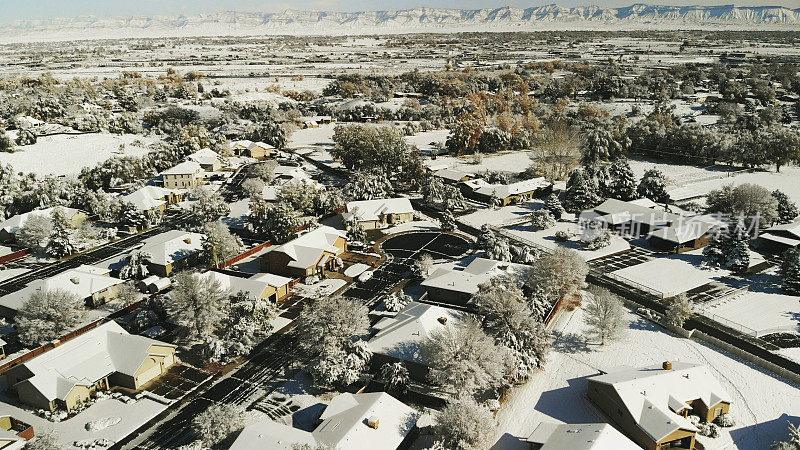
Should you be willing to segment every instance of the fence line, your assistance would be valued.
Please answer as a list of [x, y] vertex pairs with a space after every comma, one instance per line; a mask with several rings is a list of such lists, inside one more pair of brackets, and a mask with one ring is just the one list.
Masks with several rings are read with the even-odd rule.
[[29, 249], [26, 248], [0, 257], [0, 264], [4, 264], [26, 256], [29, 252]]

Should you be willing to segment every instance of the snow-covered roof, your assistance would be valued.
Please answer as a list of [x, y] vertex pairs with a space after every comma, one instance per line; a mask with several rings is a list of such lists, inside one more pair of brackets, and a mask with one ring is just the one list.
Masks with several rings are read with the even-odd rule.
[[650, 233], [650, 236], [655, 237], [678, 244], [682, 244], [696, 239], [702, 236], [711, 230], [714, 226], [705, 222], [697, 221], [687, 221], [678, 226], [660, 228]]
[[446, 168], [446, 169], [439, 170], [434, 173], [435, 176], [450, 181], [461, 181], [462, 178], [467, 177], [474, 177], [474, 175], [470, 173], [465, 172], [455, 169]]
[[775, 233], [787, 234], [793, 237], [800, 239], [800, 221], [790, 223], [786, 224], [781, 224], [773, 226], [764, 231], [768, 233], [774, 234]]
[[405, 214], [414, 212], [413, 206], [408, 198], [392, 198], [388, 199], [381, 199], [357, 201], [347, 202], [346, 207], [347, 214], [342, 215], [346, 218], [353, 217], [363, 221], [380, 220], [380, 216], [390, 214]]
[[[405, 361], [424, 362], [420, 346], [422, 341], [429, 337], [433, 331], [443, 329], [446, 325], [458, 320], [460, 314], [453, 310], [433, 305], [415, 302], [411, 302], [395, 316], [383, 318], [372, 327], [379, 331], [367, 342], [372, 352], [388, 355]], [[444, 323], [440, 320], [445, 318]]]
[[[322, 422], [313, 432], [307, 432], [278, 422], [264, 421], [245, 427], [231, 447], [231, 450], [292, 449], [297, 444], [307, 444], [313, 446], [320, 444], [336, 448], [360, 450], [395, 450], [412, 429], [418, 414], [415, 410], [383, 392], [356, 394], [345, 393], [333, 398], [321, 416]], [[379, 422], [375, 429], [366, 424], [370, 418], [376, 418]]]
[[123, 283], [123, 280], [108, 276], [109, 269], [96, 266], [82, 265], [76, 268], [67, 270], [49, 278], [34, 280], [24, 288], [6, 295], [0, 298], [0, 305], [18, 311], [36, 290], [52, 290], [61, 289], [74, 294], [81, 299], [87, 298], [110, 287]]
[[272, 249], [271, 252], [278, 252], [286, 254], [291, 260], [288, 264], [289, 267], [300, 268], [307, 268], [317, 263], [326, 252], [337, 256], [343, 251], [334, 245], [337, 239], [346, 237], [344, 232], [328, 226], [321, 226], [300, 236], [293, 240]]
[[490, 196], [494, 195], [499, 198], [505, 198], [511, 196], [535, 191], [549, 187], [552, 184], [543, 177], [539, 177], [521, 181], [505, 185], [501, 184], [487, 184], [478, 188], [476, 192], [482, 195]]
[[437, 269], [420, 284], [424, 287], [430, 287], [465, 293], [471, 295], [476, 293], [480, 285], [488, 281], [495, 276], [502, 274], [510, 274], [516, 276], [523, 276], [529, 272], [530, 266], [482, 258], [476, 258], [460, 271], [455, 268], [441, 267]]
[[209, 148], [204, 148], [193, 153], [187, 157], [188, 160], [196, 162], [202, 165], [212, 165], [216, 162], [222, 162], [222, 158], [220, 155]]
[[706, 366], [673, 361], [671, 370], [664, 369], [662, 365], [640, 368], [623, 368], [589, 378], [589, 382], [609, 385], [614, 389], [628, 411], [641, 429], [657, 442], [680, 428], [697, 432], [697, 428], [676, 412], [688, 406], [689, 401], [700, 400], [710, 409], [722, 402], [731, 403], [731, 398]]
[[151, 345], [171, 347], [176, 346], [148, 338], [130, 334], [115, 322], [110, 321], [64, 343], [22, 364], [34, 375], [19, 383], [29, 383], [49, 400], [59, 399], [63, 400], [73, 387], [77, 385], [90, 386], [107, 375], [118, 372], [132, 377], [151, 353]]
[[252, 150], [258, 148], [264, 149], [266, 150], [275, 149], [275, 147], [269, 144], [260, 141], [258, 142], [251, 142], [247, 147], [248, 150]]
[[252, 141], [248, 140], [238, 140], [240, 141], [233, 142], [232, 145], [235, 148], [248, 149], [253, 143]]
[[161, 173], [163, 175], [174, 175], [191, 174], [195, 174], [203, 170], [199, 163], [192, 161], [184, 161], [171, 168], [166, 170]]
[[144, 244], [139, 250], [144, 253], [146, 253], [151, 257], [150, 261], [155, 264], [165, 266], [202, 251], [202, 242], [205, 237], [203, 233], [187, 232], [179, 230], [171, 230], [164, 233], [145, 239]]
[[[248, 278], [239, 277], [214, 271], [209, 271], [202, 274], [197, 274], [197, 276], [216, 281], [220, 283], [221, 288], [235, 294], [241, 291], [245, 292], [250, 296], [254, 298], [260, 298], [264, 292], [268, 287], [279, 288], [291, 282], [292, 278], [282, 277], [277, 275], [267, 274], [256, 274], [255, 276]], [[263, 277], [259, 275], [272, 275]]]
[[568, 424], [559, 424], [548, 422], [541, 422], [528, 438], [527, 442], [540, 445], [539, 450], [638, 450], [641, 448], [608, 423]]
[[123, 201], [133, 204], [136, 209], [140, 211], [148, 211], [158, 207], [166, 203], [165, 198], [174, 193], [179, 193], [182, 191], [156, 186], [148, 185], [122, 197]]
[[[55, 207], [35, 210], [26, 213], [18, 214], [7, 219], [0, 224], [0, 228], [11, 234], [16, 234], [19, 229], [26, 223], [29, 218], [36, 216], [43, 216], [50, 217]], [[59, 207], [62, 211], [67, 220], [70, 220], [73, 216], [81, 211], [77, 209], [64, 207]]]

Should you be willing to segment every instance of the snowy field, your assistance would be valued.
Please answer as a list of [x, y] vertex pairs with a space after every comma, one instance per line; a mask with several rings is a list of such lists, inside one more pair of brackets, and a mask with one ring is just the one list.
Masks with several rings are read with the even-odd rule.
[[544, 203], [539, 200], [533, 200], [521, 205], [511, 205], [503, 207], [497, 209], [484, 206], [480, 206], [477, 210], [469, 214], [457, 217], [457, 221], [473, 227], [478, 228], [485, 224], [501, 226], [519, 221], [532, 212], [540, 208]]
[[[589, 250], [584, 248], [579, 241], [581, 230], [580, 225], [570, 222], [557, 222], [555, 226], [545, 230], [535, 231], [527, 224], [516, 225], [504, 228], [507, 233], [520, 238], [524, 241], [528, 241], [533, 242], [548, 249], [553, 250], [560, 246], [570, 248], [574, 250], [586, 261], [590, 261], [607, 256], [628, 251], [631, 249], [630, 245], [626, 240], [615, 234], [611, 234], [611, 241], [608, 246], [595, 250]], [[570, 240], [563, 242], [556, 241], [554, 236], [557, 231], [565, 231], [573, 236]]]
[[460, 157], [452, 156], [440, 156], [435, 160], [426, 160], [425, 164], [428, 166], [435, 165], [446, 165], [451, 169], [456, 169], [461, 171], [475, 174], [489, 170], [496, 171], [519, 173], [524, 171], [532, 164], [528, 152], [516, 151], [481, 156], [482, 160], [480, 164], [473, 164], [473, 156], [469, 155]]
[[[142, 156], [148, 152], [147, 145], [154, 143], [155, 139], [138, 135], [119, 135], [103, 133], [78, 135], [58, 135], [39, 138], [36, 144], [20, 147], [13, 153], [0, 153], [0, 164], [11, 164], [15, 171], [45, 175], [72, 175], [80, 173], [81, 169], [85, 167], [93, 167], [113, 156]], [[136, 140], [143, 142], [143, 147], [131, 145]], [[120, 144], [126, 144], [123, 151], [119, 150]]]
[[604, 421], [586, 399], [587, 378], [604, 370], [624, 365], [638, 367], [660, 364], [665, 360], [704, 364], [710, 369], [733, 399], [731, 415], [736, 421], [736, 427], [723, 429], [721, 437], [711, 441], [717, 449], [729, 443], [729, 448], [749, 449], [767, 449], [774, 441], [788, 438], [786, 415], [794, 420], [800, 415], [800, 390], [797, 386], [745, 363], [713, 347], [694, 341], [673, 336], [651, 322], [644, 320], [629, 312], [626, 317], [630, 322], [625, 334], [618, 341], [601, 346], [583, 344], [582, 309], [573, 312], [560, 314], [553, 328], [557, 338], [544, 370], [533, 375], [527, 383], [513, 390], [497, 414], [497, 442], [492, 449], [528, 449], [524, 441], [541, 421], [560, 423], [580, 423]]
[[639, 285], [661, 294], [665, 298], [674, 296], [679, 294], [704, 285], [714, 280], [728, 275], [730, 271], [705, 268], [700, 268], [703, 261], [702, 249], [657, 259], [611, 272], [609, 276], [634, 286]]
[[323, 124], [316, 128], [307, 128], [294, 131], [287, 143], [287, 148], [305, 147], [314, 146], [325, 146], [332, 147], [334, 144], [332, 138], [337, 123], [332, 123], [330, 124]]

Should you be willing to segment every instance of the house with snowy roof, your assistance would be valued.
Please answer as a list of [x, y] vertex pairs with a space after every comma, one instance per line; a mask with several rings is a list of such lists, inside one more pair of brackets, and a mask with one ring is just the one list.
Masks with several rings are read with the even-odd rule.
[[149, 215], [159, 212], [164, 213], [168, 206], [182, 201], [186, 191], [175, 189], [170, 189], [158, 186], [147, 185], [122, 197], [122, 201], [133, 205], [137, 210]]
[[148, 266], [150, 273], [164, 277], [170, 276], [174, 270], [187, 267], [195, 263], [203, 249], [202, 243], [205, 238], [205, 234], [178, 230], [171, 230], [145, 239], [142, 246], [137, 251], [150, 255]]
[[[55, 207], [39, 209], [24, 213], [15, 215], [7, 219], [0, 223], [0, 242], [8, 242], [14, 240], [19, 229], [23, 227], [30, 218], [36, 216], [44, 216], [50, 218]], [[68, 223], [69, 228], [76, 228], [81, 225], [84, 221], [88, 219], [88, 214], [78, 209], [63, 207], [59, 207]]]
[[428, 299], [439, 302], [463, 306], [467, 304], [474, 294], [478, 292], [479, 286], [487, 282], [494, 277], [500, 275], [508, 275], [517, 278], [523, 278], [530, 272], [530, 266], [476, 257], [465, 266], [452, 264], [440, 267], [433, 271], [421, 284], [427, 294]]
[[321, 226], [299, 236], [291, 241], [273, 248], [260, 257], [261, 271], [296, 278], [303, 278], [322, 273], [326, 269], [330, 270], [337, 266], [337, 257], [347, 250], [346, 236], [344, 232], [328, 226]]
[[380, 199], [348, 202], [342, 217], [346, 224], [349, 220], [354, 220], [366, 230], [377, 229], [413, 221], [414, 211], [413, 206], [408, 198], [391, 198], [389, 199]]
[[794, 249], [800, 247], [800, 220], [792, 223], [775, 225], [761, 232], [756, 240], [756, 244], [758, 248], [776, 254], [781, 254], [790, 249]]
[[247, 155], [253, 158], [261, 160], [273, 157], [277, 154], [277, 149], [273, 146], [269, 144], [260, 141], [258, 142], [254, 142], [249, 145], [247, 149]]
[[235, 155], [245, 155], [250, 146], [254, 143], [250, 140], [240, 140], [231, 143], [231, 147]]
[[86, 265], [82, 265], [76, 268], [67, 270], [48, 278], [34, 280], [25, 287], [19, 290], [0, 297], [0, 311], [4, 317], [12, 318], [35, 291], [42, 291], [63, 290], [71, 293], [85, 301], [86, 306], [95, 307], [103, 304], [116, 298], [119, 287], [125, 281], [110, 276], [110, 270], [102, 267]]
[[411, 376], [419, 380], [425, 380], [429, 371], [428, 366], [424, 359], [421, 348], [422, 342], [426, 340], [431, 334], [457, 322], [462, 313], [448, 308], [412, 301], [393, 317], [385, 317], [378, 321], [372, 328], [373, 336], [368, 340], [368, 345], [373, 354], [371, 363], [376, 369], [384, 364], [403, 361], [408, 369]]
[[442, 179], [445, 183], [456, 184], [474, 179], [475, 175], [471, 173], [449, 168], [438, 170], [433, 173], [433, 176]]
[[197, 163], [207, 172], [219, 171], [223, 166], [223, 159], [218, 153], [208, 148], [203, 148], [191, 154], [187, 158], [188, 161], [192, 161]]
[[204, 170], [200, 164], [194, 161], [184, 161], [171, 168], [166, 170], [161, 173], [163, 183], [163, 187], [170, 189], [190, 189], [200, 184], [203, 178], [203, 174]]
[[319, 418], [317, 427], [311, 432], [298, 429], [282, 423], [266, 420], [245, 427], [230, 448], [232, 450], [259, 450], [264, 449], [291, 450], [303, 445], [357, 450], [394, 450], [398, 448], [407, 448], [413, 438], [411, 431], [415, 428], [418, 415], [417, 411], [384, 392], [355, 394], [343, 393], [332, 399]]
[[130, 389], [138, 389], [166, 372], [175, 362], [175, 346], [145, 337], [130, 334], [114, 321], [110, 321], [70, 340], [59, 344], [54, 348], [10, 369], [3, 374], [9, 389], [17, 394], [21, 402], [33, 407], [51, 411], [62, 408], [69, 410], [88, 399], [94, 392], [118, 386]]
[[288, 277], [266, 273], [258, 273], [246, 278], [213, 270], [197, 275], [197, 276], [218, 282], [222, 289], [226, 290], [233, 294], [240, 292], [246, 293], [249, 297], [257, 299], [266, 299], [275, 303], [287, 297], [290, 293], [291, 286], [293, 279]]
[[[499, 206], [505, 206], [549, 194], [552, 190], [553, 184], [548, 181], [543, 177], [539, 177], [508, 184], [493, 184], [485, 182], [475, 184], [475, 188], [467, 192], [472, 194], [472, 197], [480, 201], [488, 203], [495, 198]], [[468, 180], [465, 185], [470, 186], [472, 185]]]
[[639, 446], [634, 443], [611, 425], [606, 423], [564, 424], [559, 424], [548, 422], [541, 422], [527, 439], [531, 450], [630, 450], [640, 450]]
[[654, 450], [677, 447], [691, 450], [695, 448], [695, 437], [698, 429], [687, 417], [691, 415], [698, 416], [701, 420], [711, 422], [721, 415], [728, 414], [733, 400], [706, 366], [680, 362], [665, 362], [661, 365], [639, 368], [622, 367], [588, 378], [587, 397], [632, 440], [645, 449]]

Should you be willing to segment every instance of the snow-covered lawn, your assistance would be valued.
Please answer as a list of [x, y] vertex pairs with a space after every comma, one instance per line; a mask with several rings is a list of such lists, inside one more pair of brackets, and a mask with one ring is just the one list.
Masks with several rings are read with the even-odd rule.
[[425, 165], [441, 165], [446, 164], [449, 168], [477, 174], [488, 170], [519, 173], [525, 171], [531, 164], [529, 152], [521, 151], [510, 151], [497, 154], [483, 155], [482, 160], [480, 164], [473, 164], [473, 157], [470, 155], [460, 157], [452, 156], [440, 156], [435, 160], [427, 160]]
[[706, 284], [714, 280], [728, 275], [730, 271], [700, 267], [703, 261], [702, 250], [697, 250], [655, 259], [650, 261], [611, 272], [609, 276], [637, 287], [636, 283], [663, 295], [663, 297], [671, 297]]
[[293, 289], [294, 293], [297, 295], [309, 298], [317, 298], [329, 295], [341, 288], [347, 284], [347, 280], [336, 278], [328, 278], [312, 285], [301, 283], [297, 284]]
[[[434, 130], [418, 133], [412, 136], [406, 136], [405, 139], [408, 143], [417, 147], [423, 154], [427, 154], [434, 147], [431, 143], [444, 143], [449, 135], [449, 130], [444, 129], [442, 130]], [[432, 162], [436, 164], [439, 160], [438, 158]]]
[[630, 322], [625, 335], [618, 340], [601, 347], [583, 344], [582, 309], [560, 315], [553, 327], [557, 338], [544, 370], [533, 375], [527, 383], [513, 390], [497, 414], [496, 449], [524, 449], [526, 445], [523, 441], [541, 421], [561, 423], [579, 423], [604, 421], [586, 399], [587, 377], [595, 375], [600, 371], [624, 365], [635, 367], [655, 365], [667, 360], [704, 364], [710, 369], [733, 399], [731, 415], [736, 421], [736, 427], [723, 429], [722, 437], [713, 440], [716, 446], [732, 439], [733, 448], [746, 449], [767, 449], [772, 442], [787, 438], [787, 426], [784, 414], [794, 418], [800, 416], [800, 390], [797, 386], [745, 363], [713, 347], [692, 340], [679, 338], [632, 313], [625, 315]]
[[287, 143], [287, 148], [315, 146], [333, 146], [334, 144], [332, 138], [337, 123], [332, 123], [330, 124], [323, 124], [316, 128], [310, 128], [297, 130], [293, 132]]
[[[41, 175], [64, 175], [77, 174], [85, 167], [93, 167], [113, 156], [142, 156], [148, 152], [147, 145], [153, 143], [155, 139], [138, 135], [118, 135], [104, 133], [78, 135], [58, 135], [39, 138], [36, 144], [18, 147], [15, 153], [0, 153], [0, 164], [11, 164], [16, 171]], [[142, 147], [131, 145], [136, 139], [144, 143]], [[123, 151], [119, 150], [120, 144], [126, 144]]]
[[513, 205], [502, 207], [497, 209], [484, 206], [479, 207], [476, 211], [469, 214], [457, 217], [457, 221], [473, 227], [478, 228], [485, 224], [500, 226], [510, 223], [516, 222], [540, 207], [544, 202], [535, 200], [522, 205]]
[[[533, 231], [529, 224], [523, 224], [506, 227], [504, 229], [508, 234], [519, 237], [524, 241], [530, 241], [548, 249], [553, 250], [560, 246], [570, 248], [574, 250], [586, 261], [590, 261], [607, 256], [612, 255], [630, 250], [630, 245], [626, 240], [615, 234], [611, 234], [611, 240], [609, 246], [594, 250], [588, 250], [578, 241], [581, 234], [581, 226], [572, 222], [557, 222], [555, 226], [545, 230]], [[555, 239], [555, 233], [559, 231], [564, 231], [571, 234], [572, 238], [568, 241], [560, 242]]]
[[438, 222], [432, 219], [427, 219], [423, 220], [418, 220], [404, 223], [391, 227], [380, 230], [385, 235], [389, 235], [409, 231], [424, 231], [439, 230], [440, 228]]
[[800, 298], [796, 296], [785, 295], [777, 292], [769, 292], [757, 291], [729, 297], [705, 310], [704, 314], [711, 317], [718, 316], [753, 329], [760, 335], [778, 332], [800, 332]]

